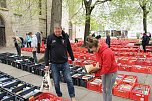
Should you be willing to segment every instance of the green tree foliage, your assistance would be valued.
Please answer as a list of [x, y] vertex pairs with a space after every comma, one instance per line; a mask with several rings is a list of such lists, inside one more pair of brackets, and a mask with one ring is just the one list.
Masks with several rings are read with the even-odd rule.
[[85, 15], [85, 26], [84, 39], [84, 45], [86, 45], [86, 37], [89, 35], [90, 31], [90, 24], [91, 16], [92, 12], [95, 7], [96, 6], [100, 4], [102, 4], [108, 1], [112, 1], [110, 0], [95, 0], [97, 1], [91, 0], [82, 0], [84, 4], [85, 8], [85, 12], [86, 10]]
[[152, 1], [150, 0], [138, 0], [141, 10], [142, 8], [143, 20], [143, 29], [146, 34], [147, 32], [147, 21], [148, 15], [152, 10]]
[[80, 16], [80, 12], [82, 12], [82, 8], [81, 3], [82, 5], [82, 0], [64, 0], [63, 5], [64, 9], [65, 7], [69, 14], [69, 22], [68, 20], [69, 28], [69, 33], [70, 39], [72, 39], [73, 29], [73, 24], [78, 24], [79, 21], [81, 17]]

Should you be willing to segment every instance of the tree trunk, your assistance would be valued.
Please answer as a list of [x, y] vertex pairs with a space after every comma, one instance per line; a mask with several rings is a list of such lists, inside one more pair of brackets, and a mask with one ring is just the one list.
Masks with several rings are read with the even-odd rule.
[[57, 23], [61, 24], [62, 14], [62, 0], [52, 0], [52, 4], [51, 15], [51, 20], [50, 33], [53, 33], [54, 25], [56, 23]]
[[71, 30], [73, 30], [73, 26], [71, 20], [69, 22], [69, 37], [72, 41], [72, 35], [73, 31]]
[[147, 17], [148, 13], [146, 9], [146, 5], [145, 4], [142, 8], [143, 12], [143, 29], [146, 34], [147, 32]]
[[86, 13], [85, 26], [84, 39], [84, 46], [86, 46], [86, 39], [88, 35], [89, 37], [90, 29], [90, 21], [91, 11], [90, 7], [88, 8], [86, 8]]

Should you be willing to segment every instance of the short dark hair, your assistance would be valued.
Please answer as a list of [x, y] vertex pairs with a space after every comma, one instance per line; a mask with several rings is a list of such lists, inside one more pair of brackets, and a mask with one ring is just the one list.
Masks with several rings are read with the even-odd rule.
[[93, 37], [89, 36], [87, 38], [86, 44], [87, 48], [89, 48], [98, 47], [98, 43], [99, 43], [97, 39]]
[[54, 28], [58, 27], [62, 29], [61, 24], [57, 23], [55, 23], [54, 26]]
[[29, 32], [28, 35], [31, 35], [32, 33], [33, 32]]

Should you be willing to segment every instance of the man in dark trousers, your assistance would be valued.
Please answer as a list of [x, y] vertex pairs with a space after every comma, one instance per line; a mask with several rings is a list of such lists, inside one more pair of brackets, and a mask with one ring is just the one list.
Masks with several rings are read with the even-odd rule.
[[37, 39], [37, 46], [38, 44], [37, 49], [37, 53], [40, 53], [41, 41], [41, 33], [39, 32], [36, 33]]
[[11, 37], [13, 38], [15, 47], [17, 51], [18, 56], [20, 57], [21, 55], [21, 45], [22, 43], [20, 38], [18, 37]]
[[111, 41], [109, 33], [108, 35], [107, 33], [106, 42], [107, 43], [109, 48], [110, 48], [110, 41]]
[[145, 34], [147, 33], [144, 33], [142, 39], [142, 46], [145, 53], [146, 51], [146, 47], [149, 43], [149, 37]]
[[62, 93], [60, 89], [60, 71], [62, 71], [64, 78], [67, 84], [69, 95], [71, 97], [71, 101], [76, 101], [75, 96], [75, 92], [72, 80], [70, 73], [70, 68], [68, 62], [68, 57], [67, 52], [68, 52], [73, 62], [74, 62], [74, 57], [73, 52], [71, 48], [70, 42], [67, 34], [63, 31], [62, 32], [61, 25], [59, 24], [55, 24], [54, 29], [54, 33], [49, 35], [47, 38], [47, 41], [45, 55], [45, 70], [49, 70], [50, 69], [49, 62], [50, 60], [51, 66], [52, 74], [54, 82], [56, 92], [58, 96], [58, 97], [62, 97]]

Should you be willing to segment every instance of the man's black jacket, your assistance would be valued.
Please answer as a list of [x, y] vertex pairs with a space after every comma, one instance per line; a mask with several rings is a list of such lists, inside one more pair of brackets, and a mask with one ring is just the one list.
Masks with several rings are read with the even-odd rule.
[[68, 52], [72, 60], [73, 61], [74, 61], [74, 57], [73, 52], [71, 48], [71, 47], [68, 35], [63, 31], [62, 32], [62, 36], [58, 37], [54, 34], [55, 33], [49, 35], [47, 39], [45, 54], [45, 65], [48, 66], [49, 64], [49, 62], [57, 64], [61, 64], [66, 62], [68, 61], [68, 57], [67, 52]]

